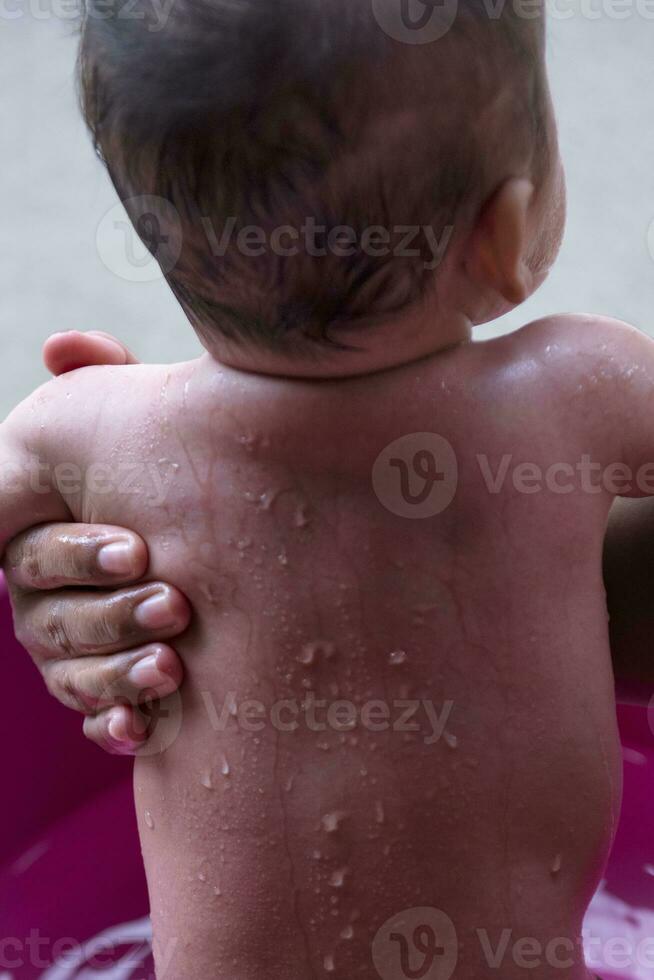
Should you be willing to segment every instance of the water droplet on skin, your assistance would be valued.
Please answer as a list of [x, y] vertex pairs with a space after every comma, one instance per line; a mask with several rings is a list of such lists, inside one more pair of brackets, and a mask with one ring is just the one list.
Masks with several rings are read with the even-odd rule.
[[146, 825], [150, 830], [154, 830], [155, 826], [155, 822], [153, 817], [150, 811], [146, 810], [144, 816], [144, 820]]
[[341, 888], [344, 886], [349, 870], [348, 868], [342, 868], [334, 871], [331, 876], [329, 883], [331, 887], [337, 888]]
[[255, 433], [248, 432], [238, 437], [238, 442], [245, 448], [248, 453], [253, 453], [258, 445], [260, 437]]
[[197, 877], [199, 881], [204, 882], [202, 883], [206, 882], [206, 874], [203, 872], [199, 872]]
[[388, 661], [391, 666], [399, 666], [405, 663], [407, 659], [407, 655], [405, 651], [401, 650], [397, 650], [389, 653]]
[[383, 802], [378, 800], [375, 804], [375, 819], [378, 824], [383, 824], [385, 820], [385, 812]]
[[439, 607], [437, 602], [432, 602], [430, 603], [425, 603], [419, 604], [413, 607], [414, 613], [419, 616], [426, 616], [428, 613], [436, 611]]
[[226, 757], [227, 756], [223, 756], [221, 767], [221, 772], [223, 776], [227, 777], [230, 775], [231, 769], [228, 761]]
[[555, 875], [561, 870], [562, 864], [562, 854], [557, 854], [553, 862], [551, 869], [551, 873]]
[[340, 825], [347, 816], [347, 814], [341, 811], [334, 811], [323, 816], [321, 821], [324, 831], [328, 833], [334, 833], [338, 831], [340, 827]]
[[333, 955], [329, 955], [324, 958], [324, 965], [325, 971], [330, 973], [335, 971], [335, 963]]
[[293, 521], [295, 527], [301, 529], [307, 527], [310, 522], [306, 512], [306, 505], [301, 505], [296, 508]]
[[217, 587], [212, 583], [202, 583], [201, 590], [204, 597], [209, 604], [216, 606], [220, 597]]
[[280, 491], [276, 490], [270, 490], [272, 491], [267, 491], [261, 494], [258, 499], [260, 509], [266, 511], [270, 511], [279, 495]]
[[287, 780], [285, 786], [285, 790], [288, 794], [292, 791], [294, 783], [295, 777], [293, 773]]
[[314, 664], [320, 656], [330, 660], [334, 656], [335, 650], [335, 645], [332, 641], [319, 640], [305, 644], [297, 659], [301, 663], [306, 666], [310, 666]]
[[237, 543], [237, 549], [242, 552], [248, 549], [252, 546], [252, 538], [247, 538], [240, 539]]
[[347, 940], [351, 940], [354, 935], [354, 930], [352, 926], [348, 925], [341, 931], [340, 935], [342, 939]]
[[277, 559], [279, 564], [283, 567], [288, 566], [288, 557], [285, 551], [281, 551], [278, 555]]
[[458, 737], [448, 732], [444, 732], [443, 738], [449, 748], [454, 749], [458, 748]]
[[214, 895], [219, 896], [223, 895], [221, 889], [219, 885], [215, 885], [213, 891], [214, 891]]
[[208, 790], [213, 790], [213, 783], [211, 773], [206, 773], [202, 775], [200, 782], [203, 787]]
[[310, 666], [314, 664], [316, 659], [316, 651], [315, 644], [309, 644], [304, 646], [297, 658], [298, 662], [306, 666]]

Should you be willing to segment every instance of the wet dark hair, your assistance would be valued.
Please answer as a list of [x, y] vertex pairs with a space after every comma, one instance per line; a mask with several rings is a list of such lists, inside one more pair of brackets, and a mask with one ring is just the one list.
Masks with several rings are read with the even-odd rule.
[[[432, 227], [439, 239], [449, 225], [457, 232], [512, 162], [543, 156], [547, 98], [543, 52], [543, 17], [520, 18], [509, 1], [500, 15], [490, 16], [483, 0], [460, 0], [452, 28], [432, 44], [404, 44], [379, 26], [400, 0], [173, 0], [165, 21], [150, 0], [86, 0], [79, 60], [82, 106], [96, 146], [139, 233], [161, 264], [170, 285], [195, 328], [206, 334], [216, 330], [232, 340], [247, 340], [290, 351], [329, 340], [331, 326], [342, 321], [366, 323], [418, 301], [434, 277], [423, 242], [413, 242], [414, 254], [402, 255], [392, 248], [358, 248], [368, 228]], [[323, 231], [310, 246], [302, 233], [292, 249], [261, 246], [280, 225], [304, 230], [308, 220]], [[354, 252], [323, 247], [328, 232], [343, 226], [353, 230]], [[505, 125], [497, 133], [484, 122], [484, 113], [501, 104]], [[261, 231], [247, 233], [258, 246], [244, 249], [236, 233], [253, 226]]]

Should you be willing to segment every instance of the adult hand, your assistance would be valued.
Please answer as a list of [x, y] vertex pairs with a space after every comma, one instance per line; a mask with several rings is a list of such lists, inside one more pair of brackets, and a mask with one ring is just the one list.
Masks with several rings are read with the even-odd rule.
[[[22, 534], [11, 543], [5, 555], [4, 569], [11, 595], [17, 638], [28, 650], [52, 694], [68, 706], [85, 714], [85, 736], [113, 754], [135, 754], [149, 736], [137, 704], [171, 695], [181, 685], [184, 667], [169, 642], [186, 630], [192, 616], [188, 602], [176, 588], [160, 582], [139, 583], [147, 572], [148, 551], [141, 538], [130, 531], [115, 527], [74, 524], [41, 525]], [[55, 376], [91, 364], [130, 364], [138, 361], [124, 345], [105, 333], [70, 333], [53, 335], [46, 343], [43, 356], [47, 367]]]

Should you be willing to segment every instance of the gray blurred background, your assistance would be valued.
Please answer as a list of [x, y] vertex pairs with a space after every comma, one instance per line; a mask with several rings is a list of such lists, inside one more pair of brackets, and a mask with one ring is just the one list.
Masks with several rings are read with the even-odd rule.
[[[61, 0], [57, 9], [53, 0], [0, 0], [0, 329], [3, 345], [4, 375], [0, 384], [0, 418], [47, 376], [40, 364], [40, 346], [51, 331], [100, 329], [120, 335], [145, 361], [172, 361], [193, 356], [200, 348], [162, 280], [133, 282], [151, 277], [151, 266], [135, 264], [125, 278], [115, 220], [123, 217], [113, 190], [94, 154], [79, 116], [74, 88], [75, 28]], [[583, 11], [569, 0], [557, 0], [559, 13], [550, 20], [550, 69], [569, 181], [569, 226], [559, 265], [542, 291], [517, 313], [479, 333], [483, 337], [550, 312], [587, 311], [614, 315], [654, 334], [654, 229], [649, 231], [654, 215], [654, 2], [644, 0], [583, 0]]]

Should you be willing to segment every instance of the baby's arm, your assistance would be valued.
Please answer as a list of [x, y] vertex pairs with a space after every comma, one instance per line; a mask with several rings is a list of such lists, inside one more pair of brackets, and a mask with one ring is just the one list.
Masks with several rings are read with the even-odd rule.
[[641, 333], [621, 326], [624, 347], [621, 356], [622, 384], [619, 388], [626, 400], [624, 443], [625, 461], [635, 478], [629, 495], [617, 499], [611, 511], [605, 547], [605, 578], [610, 619], [611, 647], [618, 696], [620, 700], [646, 703], [654, 693], [654, 341]]
[[601, 394], [604, 403], [589, 413], [593, 427], [603, 426], [609, 446], [608, 464], [621, 464], [631, 478], [615, 485], [621, 492], [611, 510], [605, 548], [605, 578], [610, 619], [611, 648], [618, 695], [622, 700], [647, 702], [654, 692], [654, 340], [621, 322], [600, 318], [574, 318], [578, 323], [586, 353], [587, 374], [595, 380], [602, 379]]
[[610, 514], [605, 549], [605, 574], [611, 631], [611, 649], [618, 694], [620, 698], [647, 702], [654, 690], [654, 340], [625, 323], [607, 318], [575, 315], [548, 318], [526, 328], [523, 335], [532, 363], [549, 367], [549, 378], [556, 386], [559, 423], [570, 439], [578, 438], [580, 451], [597, 463], [600, 452], [604, 478], [613, 484], [610, 493], [615, 499]]
[[654, 693], [654, 498], [642, 499], [617, 499], [611, 514], [605, 548], [605, 578], [610, 619], [611, 649], [619, 699], [626, 702], [647, 703]]

